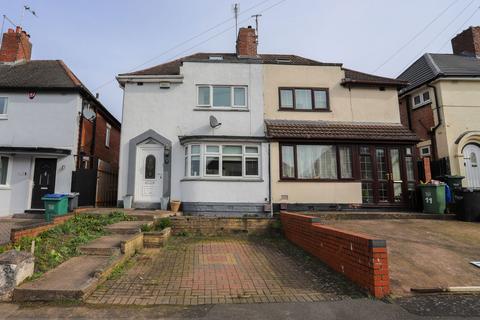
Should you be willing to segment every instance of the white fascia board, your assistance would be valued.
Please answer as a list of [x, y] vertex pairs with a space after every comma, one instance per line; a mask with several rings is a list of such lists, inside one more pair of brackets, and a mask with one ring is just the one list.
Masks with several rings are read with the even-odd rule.
[[149, 83], [158, 83], [162, 82], [179, 83], [183, 83], [183, 80], [184, 76], [182, 75], [140, 75], [136, 76], [130, 75], [128, 76], [118, 76], [116, 77], [117, 81], [121, 84], [130, 83], [142, 82]]

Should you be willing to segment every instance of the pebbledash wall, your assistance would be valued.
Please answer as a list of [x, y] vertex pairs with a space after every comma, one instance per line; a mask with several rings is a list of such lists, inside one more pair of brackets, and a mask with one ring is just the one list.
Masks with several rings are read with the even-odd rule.
[[[126, 82], [124, 90], [123, 118], [129, 121], [123, 121], [121, 136], [118, 202], [122, 207], [124, 196], [128, 194], [130, 180], [128, 176], [129, 167], [136, 165], [129, 162], [129, 142], [151, 129], [171, 142], [171, 166], [170, 199], [181, 200], [187, 211], [217, 211], [223, 214], [245, 212], [254, 212], [263, 213], [263, 205], [269, 201], [268, 188], [268, 143], [264, 140], [263, 113], [263, 84], [261, 64], [236, 63], [215, 63], [211, 61], [207, 63], [197, 62], [184, 62], [179, 72], [183, 76], [180, 83], [172, 82], [170, 89], [160, 89], [159, 80], [152, 82], [144, 81], [141, 86], [134, 82]], [[254, 137], [260, 146], [260, 177], [255, 179], [193, 178], [185, 179], [185, 150], [179, 139], [180, 136], [205, 136], [211, 136], [209, 141], [228, 142], [229, 137]], [[244, 110], [214, 110], [197, 107], [197, 88], [199, 84], [216, 85], [240, 85], [247, 86], [247, 99], [248, 108]], [[213, 114], [221, 124], [219, 128], [211, 129], [208, 118]], [[235, 143], [243, 143], [240, 139]]]
[[26, 91], [17, 93], [2, 91], [0, 96], [8, 98], [7, 118], [0, 120], [0, 147], [38, 147], [63, 149], [71, 151], [71, 155], [63, 156], [44, 154], [0, 154], [9, 156], [7, 186], [0, 186], [0, 216], [15, 213], [21, 213], [30, 208], [33, 183], [34, 162], [36, 157], [57, 159], [57, 169], [55, 183], [55, 193], [70, 193], [72, 173], [75, 169], [75, 161], [73, 155], [77, 153], [78, 129], [78, 115], [81, 109], [81, 98], [79, 94], [38, 92], [32, 100]]
[[376, 298], [381, 298], [389, 294], [390, 290], [387, 249], [385, 240], [376, 239], [366, 235], [341, 230], [321, 224], [319, 218], [286, 212], [281, 212], [280, 216], [283, 230], [287, 239], [299, 246], [325, 263], [334, 270], [342, 274], [367, 291]]

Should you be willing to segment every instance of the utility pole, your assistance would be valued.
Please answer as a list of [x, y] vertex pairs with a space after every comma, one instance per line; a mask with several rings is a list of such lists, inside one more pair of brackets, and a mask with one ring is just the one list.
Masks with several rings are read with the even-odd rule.
[[259, 40], [259, 17], [263, 16], [261, 15], [263, 14], [257, 14], [250, 16], [253, 18], [255, 18], [256, 29], [257, 39], [257, 46], [259, 42], [258, 38]]

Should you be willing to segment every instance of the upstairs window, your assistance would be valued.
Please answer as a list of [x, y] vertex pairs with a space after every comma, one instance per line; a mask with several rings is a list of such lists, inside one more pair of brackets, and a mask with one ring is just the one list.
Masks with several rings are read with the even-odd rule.
[[280, 110], [309, 111], [328, 111], [329, 109], [328, 89], [322, 88], [279, 88], [279, 102]]
[[7, 116], [7, 105], [8, 99], [5, 97], [0, 97], [0, 119], [8, 117]]
[[247, 108], [247, 86], [227, 86], [205, 85], [198, 85], [197, 88], [197, 106], [200, 107], [225, 108]]
[[413, 96], [412, 100], [412, 104], [413, 108], [421, 107], [422, 106], [427, 104], [431, 102], [430, 93], [428, 90]]
[[111, 126], [112, 125], [108, 124], [106, 126], [105, 144], [105, 145], [107, 148], [110, 147], [111, 131]]

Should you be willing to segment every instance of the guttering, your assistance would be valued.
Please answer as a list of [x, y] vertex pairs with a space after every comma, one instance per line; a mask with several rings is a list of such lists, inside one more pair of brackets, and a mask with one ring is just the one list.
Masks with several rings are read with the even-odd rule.
[[440, 107], [438, 99], [437, 90], [436, 86], [435, 86], [431, 84], [427, 84], [427, 87], [432, 88], [434, 93], [435, 104], [437, 112], [437, 119], [438, 123], [431, 130], [431, 136], [432, 144], [434, 148], [434, 153], [435, 159], [438, 159], [438, 151], [436, 137], [436, 132], [442, 123], [440, 111]]
[[120, 75], [116, 77], [118, 82], [122, 85], [126, 83], [134, 83], [138, 82], [153, 83], [167, 82], [176, 83], [183, 83], [184, 75]]

